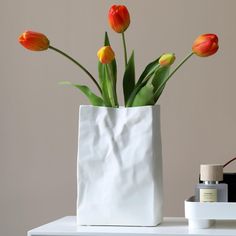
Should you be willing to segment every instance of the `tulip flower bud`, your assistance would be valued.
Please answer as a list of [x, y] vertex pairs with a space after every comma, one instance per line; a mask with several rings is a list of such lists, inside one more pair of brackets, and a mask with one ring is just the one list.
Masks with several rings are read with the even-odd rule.
[[167, 53], [165, 54], [164, 54], [161, 56], [159, 60], [159, 64], [162, 66], [169, 66], [173, 64], [175, 60], [175, 55], [172, 53]]
[[197, 37], [197, 38], [194, 42], [192, 48], [193, 53], [201, 57], [206, 57], [212, 55], [216, 53], [219, 47], [218, 44], [218, 39], [217, 35], [213, 34], [204, 34]]
[[98, 55], [99, 61], [103, 64], [107, 64], [111, 63], [112, 60], [114, 60], [115, 56], [114, 52], [110, 46], [106, 46], [102, 47], [97, 53], [97, 57]]
[[49, 41], [48, 39], [44, 34], [36, 32], [29, 31], [25, 31], [18, 39], [19, 43], [20, 43], [26, 48], [33, 51], [40, 51], [47, 50], [49, 47]]
[[130, 23], [130, 17], [127, 7], [123, 5], [114, 5], [110, 8], [108, 16], [109, 23], [111, 27], [115, 32], [119, 33], [123, 33], [128, 27]]

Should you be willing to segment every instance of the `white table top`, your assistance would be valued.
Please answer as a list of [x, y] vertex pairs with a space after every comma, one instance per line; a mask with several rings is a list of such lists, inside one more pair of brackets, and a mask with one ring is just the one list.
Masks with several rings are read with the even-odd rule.
[[187, 220], [183, 218], [164, 218], [164, 222], [160, 225], [156, 227], [125, 227], [103, 226], [80, 226], [76, 225], [76, 216], [68, 216], [52, 222], [29, 231], [27, 236], [39, 236], [43, 235], [54, 236], [72, 236], [76, 235], [85, 236], [93, 236], [97, 235], [108, 236], [117, 236], [121, 234], [129, 236], [135, 236], [133, 235], [144, 236], [151, 236], [155, 235], [160, 236], [188, 236], [186, 235], [198, 236], [202, 235], [207, 236], [215, 235], [216, 236], [236, 236], [236, 221], [219, 221], [214, 227], [209, 229], [205, 229], [189, 230]]

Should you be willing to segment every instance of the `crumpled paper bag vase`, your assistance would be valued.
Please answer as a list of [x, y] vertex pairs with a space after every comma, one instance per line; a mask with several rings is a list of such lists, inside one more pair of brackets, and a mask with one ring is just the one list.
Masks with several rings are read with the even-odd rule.
[[78, 154], [77, 175], [78, 190], [77, 207], [77, 223], [80, 225], [113, 225], [136, 226], [154, 226], [158, 224], [162, 221], [163, 189], [162, 180], [162, 156], [160, 126], [160, 106], [154, 106], [134, 107], [128, 108], [122, 107], [118, 108], [98, 107], [84, 105], [80, 107], [79, 124]]

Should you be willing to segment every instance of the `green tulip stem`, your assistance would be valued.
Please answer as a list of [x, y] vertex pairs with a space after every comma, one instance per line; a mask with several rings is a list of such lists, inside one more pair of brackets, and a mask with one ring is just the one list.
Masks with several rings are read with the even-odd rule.
[[182, 60], [180, 64], [176, 67], [168, 77], [166, 81], [168, 81], [169, 77], [170, 79], [174, 73], [188, 60], [194, 53], [192, 51], [187, 57]]
[[124, 54], [125, 64], [125, 68], [127, 65], [127, 51], [125, 37], [124, 32], [122, 32], [122, 38], [124, 50]]
[[190, 57], [195, 53], [191, 52], [188, 56], [183, 59], [180, 63], [171, 73], [168, 77], [164, 80], [163, 81], [160, 85], [158, 89], [155, 91], [154, 96], [155, 97], [167, 82], [174, 74]]
[[73, 58], [64, 52], [52, 46], [49, 46], [49, 48], [55, 51], [64, 56], [73, 62], [83, 70], [92, 80], [93, 81], [100, 92], [102, 95], [102, 91], [99, 85], [95, 79], [88, 70], [77, 61]]

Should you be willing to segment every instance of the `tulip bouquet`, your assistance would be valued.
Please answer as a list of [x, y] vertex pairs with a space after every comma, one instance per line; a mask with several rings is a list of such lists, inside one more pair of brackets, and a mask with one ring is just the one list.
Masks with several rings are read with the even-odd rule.
[[[123, 44], [125, 69], [123, 77], [123, 85], [124, 103], [126, 107], [153, 105], [157, 102], [167, 82], [182, 65], [194, 54], [201, 57], [206, 57], [214, 54], [218, 49], [218, 37], [214, 34], [204, 34], [199, 36], [194, 42], [190, 54], [185, 58], [171, 71], [171, 67], [175, 60], [175, 55], [172, 53], [165, 53], [147, 65], [137, 81], [135, 75], [134, 51], [128, 59], [125, 37], [125, 32], [128, 28], [130, 24], [130, 17], [128, 9], [123, 5], [114, 5], [109, 9], [108, 17], [109, 25], [113, 30], [121, 35]], [[97, 88], [100, 94], [96, 94], [87, 86], [66, 81], [60, 82], [63, 84], [69, 84], [78, 89], [86, 95], [92, 105], [96, 106], [119, 107], [116, 89], [117, 77], [117, 68], [115, 54], [110, 44], [107, 32], [105, 34], [104, 46], [98, 50], [97, 55], [99, 60], [98, 65], [98, 80], [82, 65], [76, 60], [64, 52], [52, 46], [49, 40], [44, 34], [30, 31], [25, 31], [19, 38], [19, 42], [26, 48], [33, 51], [41, 51], [49, 49], [53, 50], [69, 59], [83, 70], [93, 82]]]

